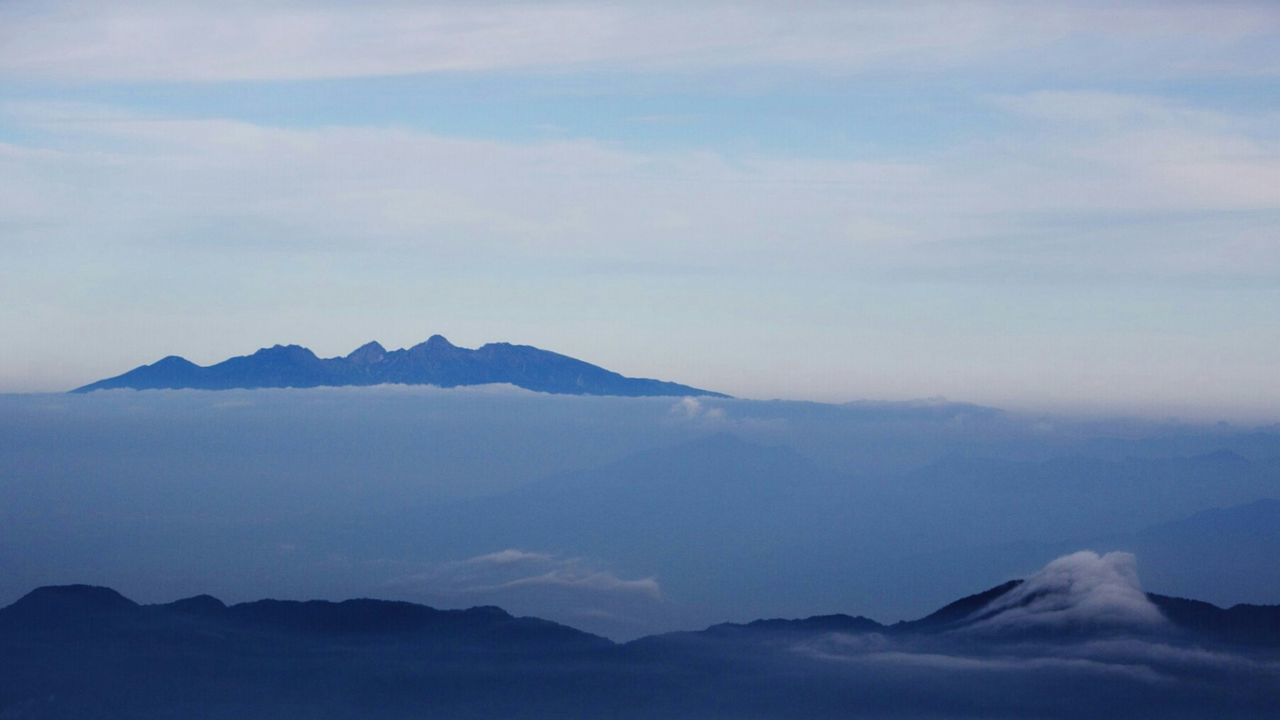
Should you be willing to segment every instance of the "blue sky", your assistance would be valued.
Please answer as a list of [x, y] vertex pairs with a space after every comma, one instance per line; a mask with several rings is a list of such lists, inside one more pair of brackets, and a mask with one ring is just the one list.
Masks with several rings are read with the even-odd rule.
[[556, 349], [630, 374], [663, 377], [745, 396], [840, 400], [939, 396], [1025, 408], [1275, 420], [1280, 389], [1280, 81], [1280, 12], [1272, 4], [804, 3], [789, 11], [752, 3], [14, 3], [0, 4], [0, 330], [11, 350], [0, 357], [0, 391], [62, 390], [175, 352], [205, 363], [277, 342], [300, 342], [328, 356], [374, 339], [400, 347], [440, 331], [461, 345], [504, 339]]

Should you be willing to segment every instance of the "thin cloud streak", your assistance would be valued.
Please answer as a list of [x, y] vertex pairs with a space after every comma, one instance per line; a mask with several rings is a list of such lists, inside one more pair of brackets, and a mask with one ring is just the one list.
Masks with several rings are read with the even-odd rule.
[[[925, 161], [814, 160], [765, 154], [735, 158], [712, 152], [641, 152], [584, 139], [521, 143], [452, 137], [407, 129], [366, 127], [280, 128], [227, 119], [177, 119], [134, 116], [122, 109], [66, 104], [10, 104], [3, 107], [11, 120], [57, 138], [53, 146], [0, 146], [0, 174], [28, 191], [9, 196], [0, 207], [0, 219], [16, 231], [37, 230], [47, 246], [63, 241], [197, 244], [212, 234], [220, 246], [263, 243], [293, 250], [384, 247], [429, 249], [444, 256], [518, 255], [693, 263], [710, 268], [827, 267], [834, 259], [892, 267], [944, 267], [1006, 260], [1081, 263], [1041, 251], [1055, 232], [1079, 244], [1081, 228], [1107, 229], [1116, 212], [1178, 219], [1190, 212], [1234, 213], [1280, 210], [1280, 140], [1255, 132], [1245, 119], [1186, 109], [1141, 97], [1038, 93], [999, 102], [1032, 122], [1028, 135], [957, 147]], [[1266, 227], [1246, 217], [1218, 237], [1202, 239], [1193, 258], [1158, 247], [1132, 255], [1133, 271], [1183, 274], [1195, 265], [1252, 275], [1280, 270], [1274, 244], [1248, 240]], [[1094, 262], [1114, 273], [1127, 248], [1141, 248], [1147, 234], [1132, 232]], [[982, 239], [1022, 234], [1024, 242], [997, 250]], [[1075, 217], [1069, 228], [1045, 228], [1045, 215], [1057, 213]]]
[[781, 68], [836, 73], [891, 71], [924, 72], [980, 66], [1019, 72], [1007, 63], [1011, 56], [1041, 47], [1030, 70], [1084, 78], [1102, 69], [1131, 76], [1272, 75], [1280, 68], [1265, 42], [1280, 26], [1280, 16], [1265, 4], [1212, 5], [1147, 3], [1117, 8], [1095, 3], [812, 3], [784, 14], [769, 4], [701, 3], [695, 6], [658, 3], [378, 3], [345, 4], [144, 2], [7, 4], [0, 13], [0, 76], [71, 80], [180, 81], [277, 80], [359, 77], [448, 72], [525, 71], [575, 72], [585, 68], [678, 73], [733, 68]]
[[487, 596], [525, 589], [550, 588], [588, 595], [610, 595], [617, 594], [639, 597], [649, 601], [662, 601], [662, 589], [657, 579], [652, 577], [625, 579], [582, 558], [576, 557], [561, 557], [554, 554], [508, 548], [503, 550], [443, 563], [393, 579], [389, 585], [434, 594], [465, 596]]

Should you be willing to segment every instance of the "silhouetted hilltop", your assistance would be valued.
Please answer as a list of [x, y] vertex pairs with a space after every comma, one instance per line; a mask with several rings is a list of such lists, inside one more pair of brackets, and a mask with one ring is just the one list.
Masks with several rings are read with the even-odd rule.
[[1012, 580], [982, 592], [959, 599], [918, 620], [901, 622], [894, 625], [893, 630], [900, 632], [919, 632], [940, 631], [957, 627], [977, 617], [983, 609], [1021, 584], [1023, 580]]
[[1280, 646], [1280, 606], [1240, 604], [1225, 609], [1206, 602], [1156, 594], [1147, 595], [1174, 624], [1194, 635], [1233, 644], [1268, 646]]
[[81, 393], [114, 388], [165, 389], [301, 388], [327, 386], [363, 386], [383, 384], [429, 385], [445, 387], [506, 383], [534, 391], [561, 394], [633, 396], [725, 396], [721, 394], [676, 383], [644, 378], [630, 378], [583, 361], [530, 346], [494, 342], [472, 350], [456, 346], [439, 334], [407, 349], [389, 351], [376, 342], [367, 343], [344, 357], [319, 358], [309, 349], [296, 345], [278, 345], [204, 367], [174, 355], [111, 378], [101, 380], [71, 391]]
[[35, 589], [11, 605], [0, 611], [0, 628], [25, 626], [32, 627], [44, 626], [78, 630], [83, 625], [98, 623], [105, 618], [127, 616], [140, 611], [140, 606], [109, 588], [78, 584], [63, 586], [48, 586]]
[[363, 599], [340, 602], [264, 600], [228, 606], [207, 594], [160, 605], [140, 605], [107, 588], [82, 585], [40, 588], [0, 611], [0, 718], [324, 717], [329, 718], [558, 718], [745, 717], [770, 718], [923, 717], [947, 708], [966, 707], [965, 717], [1088, 717], [1148, 715], [1164, 717], [1272, 717], [1279, 708], [1273, 669], [1280, 607], [1238, 607], [1227, 610], [1192, 601], [1149, 595], [1174, 624], [1157, 636], [1136, 635], [1123, 644], [1098, 644], [1074, 634], [1014, 641], [962, 630], [1033, 602], [1004, 602], [1024, 584], [1012, 581], [951, 604], [919, 621], [886, 626], [866, 618], [836, 615], [715, 625], [703, 631], [650, 636], [622, 646], [550, 621], [515, 617], [494, 606], [445, 611], [410, 603]]
[[[410, 602], [368, 599], [292, 601], [267, 599], [231, 605], [205, 594], [163, 604], [140, 605], [110, 588], [86, 585], [39, 587], [0, 611], [0, 632], [48, 632], [58, 634], [78, 631], [80, 626], [125, 618], [137, 625], [164, 619], [199, 617], [229, 629], [258, 630], [328, 637], [421, 635], [467, 637], [487, 643], [539, 642], [578, 648], [612, 647], [611, 641], [550, 621], [529, 617], [515, 617], [499, 607], [485, 606], [446, 611]], [[868, 633], [915, 634], [944, 633], [986, 620], [1004, 610], [995, 602], [1026, 582], [1013, 580], [956, 601], [920, 619], [887, 625], [865, 617], [835, 614], [796, 619], [775, 618], [713, 625], [701, 631], [669, 633], [638, 639], [631, 644], [646, 644], [656, 639], [695, 636], [728, 638], [784, 634]], [[1203, 601], [1146, 593], [1146, 597], [1180, 630], [1218, 640], [1280, 646], [1280, 605], [1238, 605], [1225, 609]]]
[[545, 648], [590, 648], [611, 645], [607, 640], [547, 620], [515, 617], [498, 607], [484, 606], [458, 610], [442, 610], [406, 602], [354, 598], [343, 602], [262, 600], [228, 606], [210, 595], [201, 595], [165, 604], [139, 605], [109, 588], [84, 585], [40, 587], [0, 611], [0, 632], [24, 634], [74, 635], [88, 626], [98, 630], [109, 627], [130, 632], [165, 627], [176, 621], [202, 623], [206, 631], [246, 633], [261, 632], [320, 638], [368, 637], [401, 640], [426, 637], [436, 641], [444, 639], [463, 644], [517, 646], [533, 644]]

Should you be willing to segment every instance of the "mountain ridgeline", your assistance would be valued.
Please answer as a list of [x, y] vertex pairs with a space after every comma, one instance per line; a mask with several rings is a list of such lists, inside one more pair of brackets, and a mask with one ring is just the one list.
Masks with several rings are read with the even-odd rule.
[[344, 357], [320, 358], [307, 348], [296, 345], [266, 347], [250, 355], [234, 357], [210, 366], [201, 366], [174, 355], [119, 375], [77, 388], [71, 392], [82, 393], [108, 389], [206, 389], [302, 388], [328, 386], [364, 386], [395, 384], [450, 387], [505, 383], [533, 391], [557, 394], [627, 396], [701, 396], [728, 397], [718, 393], [672, 382], [641, 378], [631, 378], [574, 358], [530, 346], [493, 342], [474, 349], [455, 346], [439, 334], [407, 349], [387, 350], [377, 342], [369, 342]]
[[[1204, 603], [1148, 594], [1147, 601], [1167, 619], [1154, 626], [1126, 628], [1112, 624], [1104, 611], [1092, 623], [1064, 625], [1057, 618], [1075, 588], [1043, 589], [1007, 604], [1025, 583], [1014, 581], [955, 602], [920, 620], [889, 625], [844, 615], [717, 625], [702, 631], [655, 634], [623, 645], [546, 620], [513, 616], [495, 606], [443, 611], [416, 604], [365, 599], [340, 602], [263, 600], [228, 606], [206, 594], [162, 605], [140, 605], [107, 588], [82, 585], [40, 588], [0, 611], [0, 718], [166, 718], [190, 716], [225, 718], [323, 717], [328, 718], [652, 718], [770, 718], [931, 717], [939, 707], [964, 707], [947, 717], [1276, 717], [1276, 649], [1280, 643], [1280, 607], [1245, 606], [1223, 609]], [[1006, 615], [1022, 617], [1047, 593], [1054, 596], [1039, 630], [992, 633], [982, 628]], [[1095, 607], [1096, 596], [1076, 606]]]

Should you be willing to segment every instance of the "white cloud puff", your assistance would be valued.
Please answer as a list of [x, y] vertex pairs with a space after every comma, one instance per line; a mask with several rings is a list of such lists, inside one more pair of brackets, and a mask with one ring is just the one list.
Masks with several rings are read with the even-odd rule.
[[1149, 627], [1163, 625], [1167, 621], [1157, 607], [1148, 599], [1139, 582], [1135, 558], [1131, 553], [1113, 552], [1101, 555], [1091, 551], [1081, 551], [1054, 560], [1019, 586], [975, 613], [976, 623], [968, 631], [982, 631], [1042, 627], [1061, 628], [1083, 626]]
[[704, 401], [694, 397], [684, 397], [672, 405], [671, 414], [690, 420], [720, 421], [725, 419], [725, 411], [721, 408], [708, 406]]

